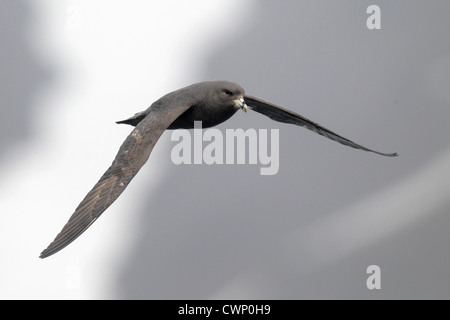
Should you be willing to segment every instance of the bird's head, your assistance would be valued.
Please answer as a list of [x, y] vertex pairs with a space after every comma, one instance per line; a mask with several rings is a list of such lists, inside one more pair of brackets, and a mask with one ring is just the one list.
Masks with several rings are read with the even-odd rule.
[[222, 103], [226, 103], [237, 108], [237, 109], [241, 109], [247, 113], [248, 107], [245, 102], [244, 97], [244, 90], [242, 87], [235, 83], [223, 81], [219, 81], [217, 87], [218, 93], [217, 91], [218, 96]]

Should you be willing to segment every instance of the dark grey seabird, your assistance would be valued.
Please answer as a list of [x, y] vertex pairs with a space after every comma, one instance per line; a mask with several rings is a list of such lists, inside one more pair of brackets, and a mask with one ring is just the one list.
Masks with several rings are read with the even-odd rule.
[[45, 258], [64, 248], [84, 232], [119, 196], [148, 159], [153, 148], [159, 138], [166, 129], [176, 129], [180, 128], [189, 129], [194, 128], [194, 121], [202, 121], [202, 128], [211, 127], [226, 121], [240, 109], [246, 112], [250, 109], [277, 121], [302, 126], [328, 138], [344, 145], [390, 157], [397, 156], [397, 153], [383, 153], [366, 148], [347, 139], [294, 112], [254, 97], [245, 95], [242, 87], [234, 83], [225, 81], [208, 81], [191, 85], [167, 94], [155, 102], [146, 110], [136, 114], [131, 118], [116, 122], [136, 126], [121, 146], [112, 164], [92, 189], [81, 202], [67, 223], [49, 246], [40, 254], [40, 258]]

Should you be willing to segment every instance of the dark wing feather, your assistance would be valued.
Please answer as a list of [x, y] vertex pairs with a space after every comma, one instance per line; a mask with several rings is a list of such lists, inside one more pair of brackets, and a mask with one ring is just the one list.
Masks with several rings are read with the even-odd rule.
[[57, 252], [65, 247], [73, 241], [80, 235], [116, 200], [140, 169], [147, 161], [152, 150], [157, 141], [166, 128], [177, 118], [190, 107], [188, 106], [181, 106], [179, 107], [171, 107], [167, 111], [150, 112], [136, 127], [126, 139], [120, 148], [112, 164], [78, 206], [62, 230], [51, 244], [40, 254], [40, 258], [45, 258]]
[[270, 118], [276, 121], [302, 126], [319, 134], [347, 146], [366, 151], [373, 152], [385, 156], [393, 157], [399, 155], [396, 153], [384, 153], [369, 149], [335, 133], [304, 117], [289, 110], [251, 96], [245, 96], [244, 99], [249, 108]]

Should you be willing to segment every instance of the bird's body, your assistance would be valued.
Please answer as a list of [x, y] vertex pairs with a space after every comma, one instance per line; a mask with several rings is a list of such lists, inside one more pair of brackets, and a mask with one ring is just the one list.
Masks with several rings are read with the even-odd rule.
[[112, 164], [75, 210], [67, 223], [51, 244], [41, 253], [40, 257], [45, 258], [57, 252], [69, 244], [88, 228], [119, 196], [148, 159], [153, 148], [159, 138], [166, 129], [194, 128], [194, 121], [202, 121], [202, 128], [211, 127], [226, 121], [240, 109], [246, 111], [250, 109], [267, 116], [276, 121], [302, 126], [337, 142], [354, 148], [372, 152], [386, 156], [396, 156], [396, 153], [387, 154], [372, 150], [355, 143], [291, 111], [251, 96], [244, 95], [244, 89], [235, 83], [224, 81], [207, 81], [194, 84], [167, 94], [156, 101], [146, 110], [118, 123], [129, 124], [135, 127], [120, 148]]
[[[237, 95], [244, 93], [244, 90], [236, 84], [225, 81], [208, 81], [194, 84], [167, 94], [156, 101], [146, 110], [137, 114], [129, 119], [116, 122], [128, 124], [135, 126], [147, 115], [153, 111], [159, 110], [171, 105], [183, 103], [181, 104], [192, 106], [172, 122], [167, 129], [190, 129], [194, 128], [194, 121], [202, 121], [202, 127], [207, 128], [215, 126], [227, 120], [237, 112], [239, 108], [236, 107], [235, 103], [222, 103], [226, 100], [229, 100], [229, 95], [219, 88], [229, 87], [226, 92], [236, 92]], [[197, 93], [195, 95], [191, 94], [193, 92]]]

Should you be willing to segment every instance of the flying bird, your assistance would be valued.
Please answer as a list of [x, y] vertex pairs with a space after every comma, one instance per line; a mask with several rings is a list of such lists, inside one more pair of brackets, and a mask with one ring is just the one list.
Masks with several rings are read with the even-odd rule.
[[153, 148], [159, 138], [166, 129], [189, 129], [194, 128], [194, 121], [202, 121], [202, 128], [212, 127], [227, 120], [241, 108], [245, 113], [249, 109], [262, 114], [276, 121], [301, 126], [349, 147], [371, 152], [390, 157], [397, 156], [397, 153], [383, 153], [369, 149], [337, 134], [294, 112], [276, 105], [245, 94], [243, 88], [237, 84], [226, 81], [207, 81], [194, 84], [169, 93], [157, 100], [147, 109], [117, 123], [131, 125], [135, 127], [122, 144], [112, 164], [78, 206], [61, 231], [50, 245], [40, 254], [40, 258], [45, 258], [61, 250], [73, 241], [94, 223], [99, 217], [121, 194], [148, 159]]

